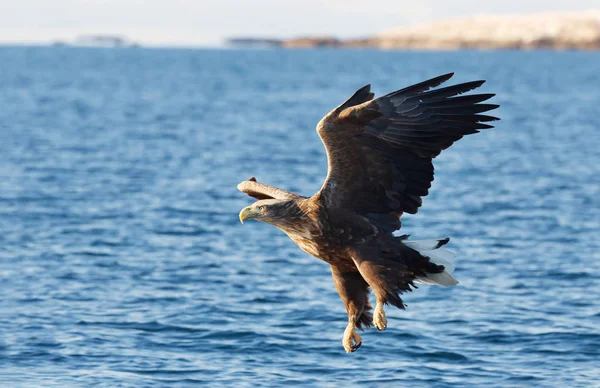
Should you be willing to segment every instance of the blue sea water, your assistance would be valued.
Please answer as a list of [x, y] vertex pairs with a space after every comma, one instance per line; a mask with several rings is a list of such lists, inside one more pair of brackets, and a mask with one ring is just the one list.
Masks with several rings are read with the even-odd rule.
[[[600, 55], [581, 52], [387, 52], [367, 50], [189, 50], [5, 47], [0, 49], [0, 378], [2, 387], [299, 386], [523, 387], [600, 386]], [[313, 128], [322, 116], [368, 82], [379, 95], [446, 72], [456, 71], [453, 82], [488, 79], [480, 91], [496, 93], [498, 127], [461, 140], [435, 160], [436, 180], [418, 215], [403, 217], [403, 231], [415, 238], [451, 236], [450, 248], [458, 254], [456, 275], [461, 285], [450, 289], [423, 286], [406, 297], [407, 311], [388, 309], [388, 330], [363, 332], [363, 346], [354, 354], [345, 354], [340, 341], [347, 320], [327, 265], [303, 253], [285, 235], [269, 225], [252, 222], [240, 225], [236, 214], [252, 200], [236, 191], [236, 184], [254, 174], [261, 181], [309, 195], [318, 190], [327, 172], [325, 153]]]

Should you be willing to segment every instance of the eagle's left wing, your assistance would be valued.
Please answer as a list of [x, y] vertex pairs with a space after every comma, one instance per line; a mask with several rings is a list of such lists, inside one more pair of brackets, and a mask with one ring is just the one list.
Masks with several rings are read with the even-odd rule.
[[267, 199], [294, 200], [292, 199], [306, 198], [301, 195], [272, 186], [257, 182], [256, 177], [251, 177], [251, 178], [237, 185], [238, 190], [258, 200]]
[[348, 209], [368, 218], [371, 223], [384, 230], [392, 231], [400, 228], [399, 218], [403, 212], [415, 214], [422, 203], [421, 197], [426, 196], [433, 180], [433, 168], [432, 159], [462, 137], [493, 126], [484, 123], [498, 118], [479, 114], [499, 107], [497, 105], [480, 103], [490, 98], [494, 94], [480, 94], [465, 96], [456, 96], [481, 86], [485, 81], [475, 81], [434, 90], [430, 90], [451, 78], [452, 73], [431, 79], [375, 99], [368, 85], [360, 89], [349, 99], [322, 119], [316, 128], [327, 150], [329, 172], [327, 178], [321, 189], [315, 196], [325, 207]]

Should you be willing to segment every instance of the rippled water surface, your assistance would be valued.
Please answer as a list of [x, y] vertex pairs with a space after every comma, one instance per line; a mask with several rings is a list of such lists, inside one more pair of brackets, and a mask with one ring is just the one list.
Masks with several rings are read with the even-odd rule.
[[[600, 386], [600, 119], [600, 55], [593, 53], [555, 52], [475, 52], [413, 53], [366, 51], [273, 51], [32, 48], [0, 48], [0, 381], [7, 387], [96, 386], [356, 386]], [[368, 81], [379, 94], [449, 71], [456, 71], [454, 82], [487, 78], [481, 91], [498, 93], [493, 102], [501, 104], [497, 128], [462, 140], [436, 159], [436, 179], [419, 215], [405, 217], [403, 231], [415, 238], [452, 236], [449, 247], [458, 253], [456, 276], [462, 284], [452, 289], [422, 287], [406, 297], [407, 311], [389, 310], [389, 327], [385, 332], [367, 331], [360, 351], [347, 355], [340, 344], [347, 318], [326, 264], [306, 255], [274, 227], [253, 222], [240, 225], [236, 214], [251, 201], [235, 189], [237, 183], [253, 175], [266, 182], [309, 195], [319, 189], [326, 172], [325, 152], [313, 128], [321, 117]]]

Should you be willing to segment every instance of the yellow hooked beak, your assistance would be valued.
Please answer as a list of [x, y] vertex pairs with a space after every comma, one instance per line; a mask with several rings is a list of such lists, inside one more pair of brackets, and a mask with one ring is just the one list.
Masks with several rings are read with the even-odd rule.
[[260, 214], [250, 207], [245, 207], [239, 214], [239, 218], [241, 223], [243, 224], [244, 220], [248, 219], [255, 218]]

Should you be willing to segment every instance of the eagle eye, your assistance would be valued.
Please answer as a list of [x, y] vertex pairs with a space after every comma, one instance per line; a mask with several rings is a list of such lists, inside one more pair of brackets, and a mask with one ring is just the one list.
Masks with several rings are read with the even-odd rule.
[[258, 207], [258, 210], [263, 211], [265, 210], [265, 206], [263, 205], [262, 205]]

